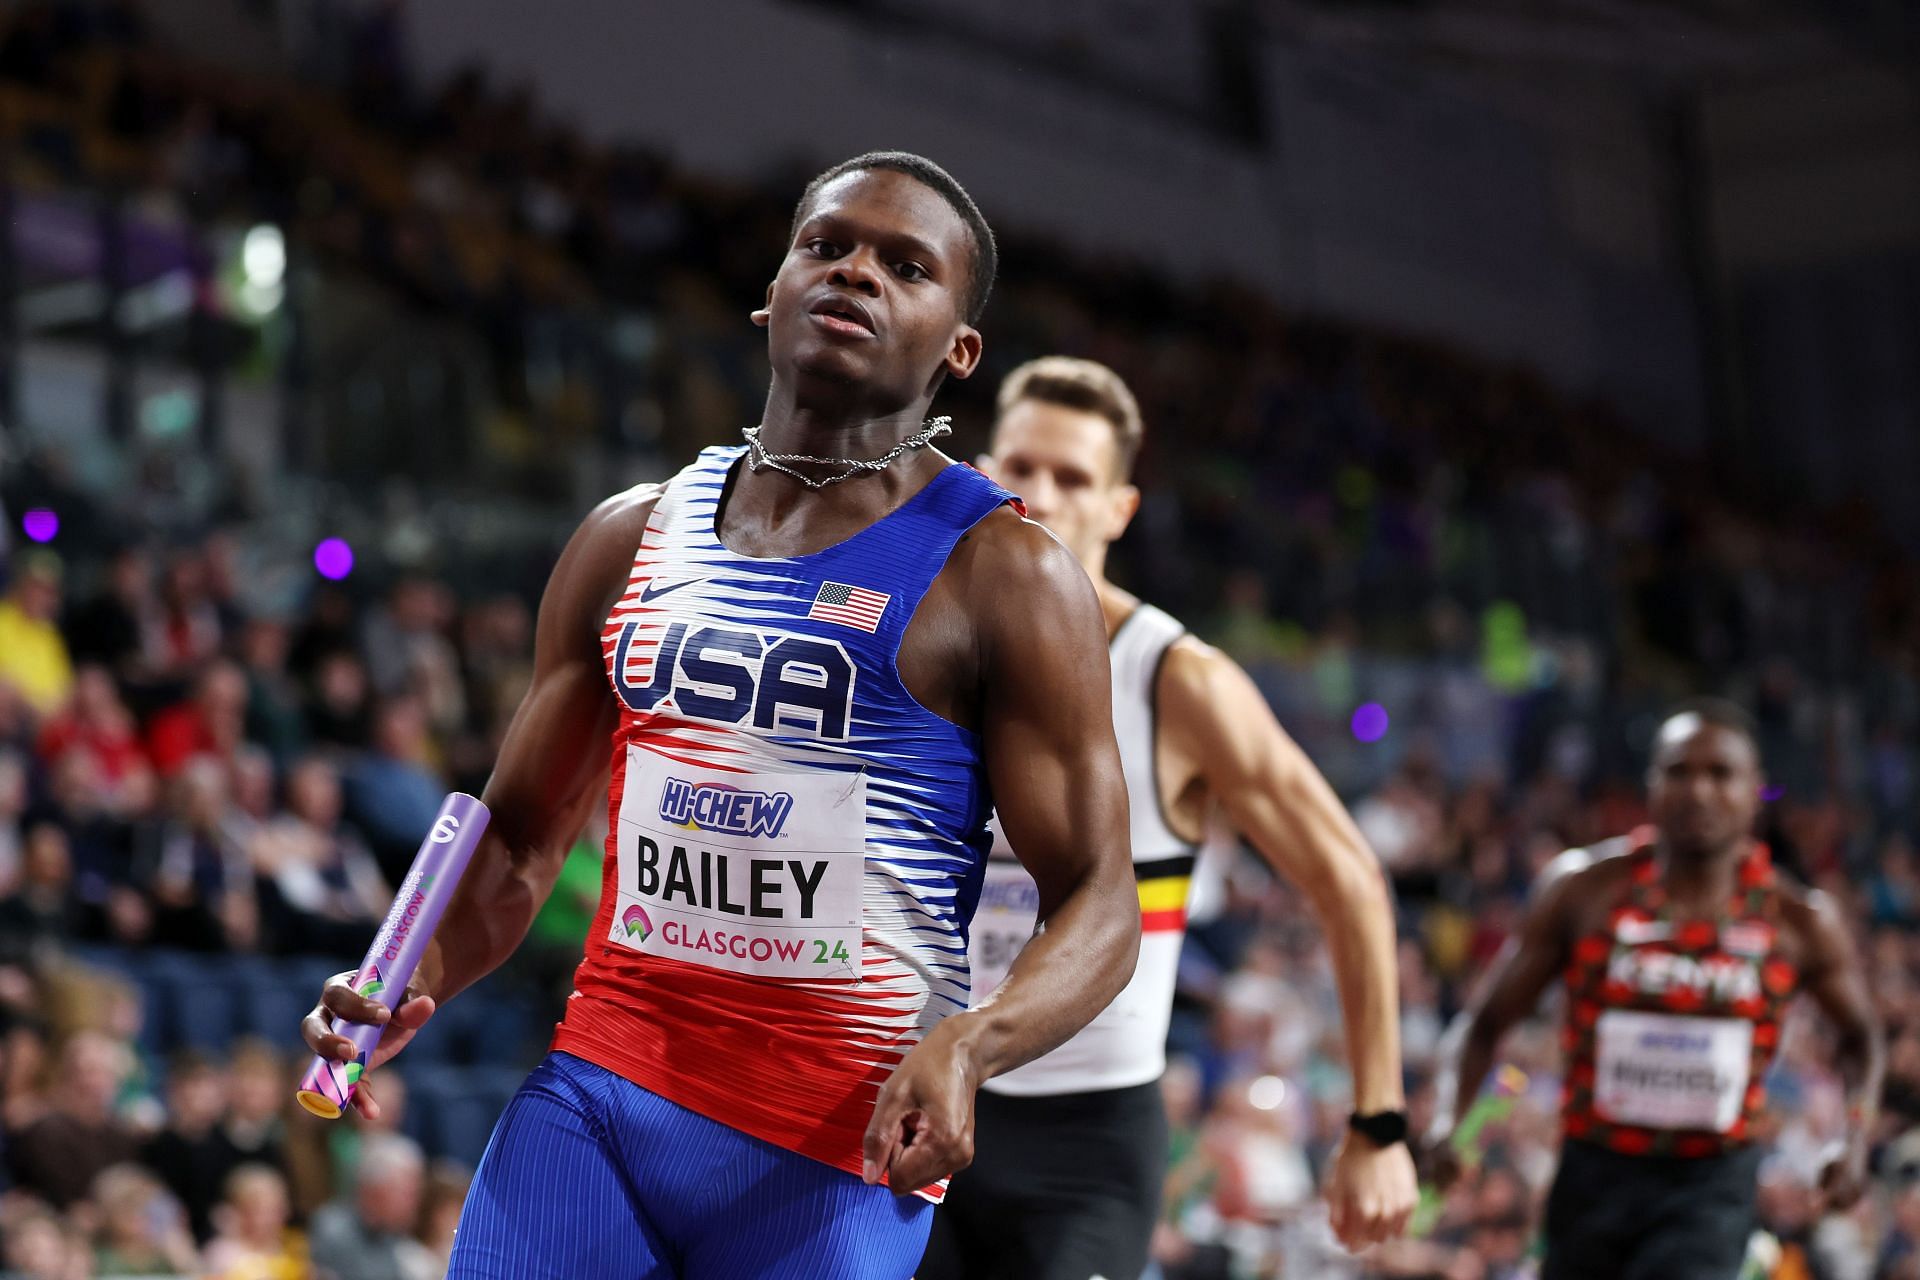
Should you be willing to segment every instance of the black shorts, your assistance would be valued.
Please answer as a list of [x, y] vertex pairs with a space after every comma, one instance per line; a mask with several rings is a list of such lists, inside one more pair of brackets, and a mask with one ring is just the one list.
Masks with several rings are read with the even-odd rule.
[[1008, 1097], [981, 1090], [976, 1101], [975, 1162], [952, 1180], [946, 1199], [935, 1213], [931, 1239], [916, 1280], [1138, 1280], [1146, 1265], [1151, 1234], [1158, 1215], [1167, 1154], [1167, 1127], [1158, 1082], [1130, 1088], [1048, 1097]]
[[1763, 1153], [1757, 1146], [1702, 1158], [1627, 1156], [1590, 1143], [1566, 1141], [1546, 1209], [1544, 1280], [1736, 1280], [1757, 1220], [1756, 1203], [1758, 1172]]

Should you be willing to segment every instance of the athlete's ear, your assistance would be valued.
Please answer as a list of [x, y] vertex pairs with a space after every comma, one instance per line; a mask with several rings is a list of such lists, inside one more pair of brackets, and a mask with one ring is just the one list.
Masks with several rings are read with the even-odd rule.
[[1117, 541], [1124, 533], [1139, 509], [1141, 498], [1140, 492], [1135, 485], [1127, 484], [1116, 487], [1110, 499], [1108, 526], [1104, 536], [1108, 542]]
[[957, 379], [968, 379], [978, 366], [983, 348], [982, 337], [976, 329], [969, 325], [963, 325], [958, 332], [944, 364], [948, 372]]
[[764, 308], [754, 310], [750, 315], [751, 322], [758, 327], [767, 327], [770, 323], [770, 311], [774, 290], [774, 285], [771, 281], [767, 288]]

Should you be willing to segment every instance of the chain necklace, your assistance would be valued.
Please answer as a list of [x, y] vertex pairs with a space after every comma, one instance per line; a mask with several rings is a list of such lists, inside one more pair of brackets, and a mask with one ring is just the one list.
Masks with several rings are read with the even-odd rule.
[[[818, 490], [858, 475], [881, 471], [905, 453], [927, 447], [933, 439], [951, 433], [951, 418], [943, 415], [926, 420], [923, 430], [901, 441], [882, 456], [870, 459], [824, 458], [809, 455], [772, 453], [766, 450], [760, 440], [761, 426], [744, 428], [742, 434], [750, 449], [749, 463], [755, 473], [767, 467], [793, 477], [811, 489]], [[797, 470], [791, 464], [844, 468], [840, 473], [817, 479]]]

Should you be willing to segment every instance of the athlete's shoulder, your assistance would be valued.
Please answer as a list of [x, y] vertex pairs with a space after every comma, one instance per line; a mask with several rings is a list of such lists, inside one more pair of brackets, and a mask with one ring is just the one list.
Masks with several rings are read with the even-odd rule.
[[624, 549], [625, 558], [629, 561], [643, 538], [648, 522], [666, 489], [666, 483], [650, 482], [637, 485], [603, 499], [583, 520], [575, 536], [593, 548], [611, 553]]
[[1784, 925], [1816, 950], [1836, 950], [1844, 947], [1850, 929], [1838, 899], [1825, 891], [1808, 885], [1776, 868], [1773, 878], [1773, 890], [1779, 906], [1779, 917]]
[[1176, 741], [1185, 741], [1202, 755], [1224, 761], [1237, 756], [1245, 762], [1273, 759], [1271, 747], [1288, 739], [1266, 697], [1251, 675], [1229, 654], [1184, 630], [1175, 636], [1161, 655], [1154, 691], [1160, 720]]
[[1535, 885], [1536, 894], [1557, 889], [1564, 884], [1575, 889], [1607, 882], [1626, 874], [1636, 847], [1630, 837], [1620, 836], [1581, 847], [1570, 848], [1553, 858], [1542, 871]]
[[974, 592], [1004, 603], [1030, 603], [1069, 596], [1097, 607], [1091, 581], [1070, 551], [1050, 531], [1004, 504], [982, 518], [962, 537], [947, 565], [960, 573]]
[[1547, 864], [1533, 885], [1529, 910], [1536, 920], [1548, 923], [1562, 937], [1581, 935], [1597, 925], [1617, 902], [1621, 887], [1628, 883], [1635, 846], [1628, 837], [1619, 837], [1564, 851]]
[[605, 498], [581, 521], [556, 565], [548, 593], [578, 601], [582, 608], [594, 609], [610, 594], [617, 595], [627, 581], [650, 518], [666, 486], [652, 483], [638, 485]]
[[1252, 679], [1237, 662], [1223, 651], [1192, 634], [1183, 631], [1166, 648], [1161, 664], [1158, 686], [1161, 696], [1184, 695], [1187, 699], [1212, 701], [1224, 697], [1237, 696], [1252, 686]]

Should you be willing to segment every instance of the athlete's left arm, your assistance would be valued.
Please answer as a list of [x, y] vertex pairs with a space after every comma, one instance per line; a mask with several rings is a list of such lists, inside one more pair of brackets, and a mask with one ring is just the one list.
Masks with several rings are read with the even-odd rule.
[[[1308, 897], [1327, 939], [1341, 999], [1357, 1111], [1366, 1113], [1404, 1109], [1398, 1021], [1395, 923], [1392, 906], [1378, 861], [1325, 779], [1277, 721], [1260, 690], [1239, 666], [1218, 650], [1188, 637], [1176, 643], [1165, 656], [1157, 687], [1161, 747], [1195, 763], [1207, 792], [1222, 808], [1235, 828]], [[1379, 1149], [1358, 1134], [1349, 1136], [1329, 1175], [1327, 1189], [1334, 1229], [1351, 1248], [1400, 1233], [1415, 1205], [1415, 1172], [1405, 1143]]]
[[1876, 1121], [1885, 1073], [1884, 1037], [1864, 972], [1847, 924], [1831, 896], [1813, 891], [1794, 914], [1802, 916], [1801, 931], [1806, 952], [1803, 967], [1803, 985], [1834, 1026], [1838, 1039], [1836, 1060], [1848, 1093], [1848, 1133], [1845, 1147], [1822, 1170], [1821, 1183], [1829, 1209], [1845, 1209], [1857, 1201], [1865, 1189], [1872, 1130]]
[[865, 1177], [871, 1183], [885, 1170], [895, 1191], [907, 1192], [963, 1168], [971, 1161], [973, 1097], [981, 1082], [1054, 1049], [1082, 1028], [1121, 991], [1135, 970], [1141, 917], [1129, 846], [1127, 797], [1112, 721], [1105, 625], [1090, 581], [1071, 553], [1040, 527], [1004, 511], [982, 521], [947, 571], [958, 568], [977, 655], [973, 663], [983, 754], [1001, 829], [1037, 885], [1042, 930], [1025, 946], [993, 998], [974, 1010], [951, 1014], [933, 1028], [884, 1085], [865, 1139]]

